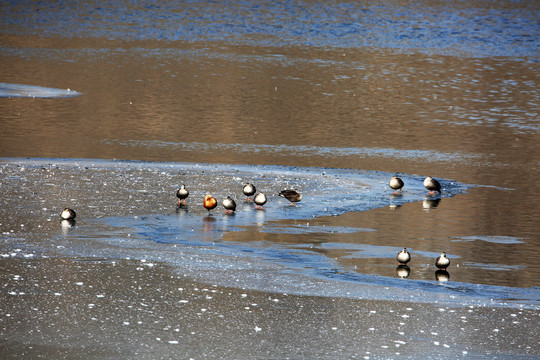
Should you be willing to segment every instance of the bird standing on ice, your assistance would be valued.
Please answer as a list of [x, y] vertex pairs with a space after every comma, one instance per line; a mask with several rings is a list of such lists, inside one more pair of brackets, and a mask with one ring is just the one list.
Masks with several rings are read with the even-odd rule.
[[177, 196], [179, 200], [178, 202], [178, 206], [184, 205], [186, 204], [186, 200], [189, 195], [189, 192], [183, 183], [180, 188], [177, 190], [176, 195]]
[[398, 176], [394, 176], [390, 179], [389, 184], [389, 185], [394, 191], [394, 193], [397, 193], [397, 190], [403, 191], [402, 190], [404, 183], [401, 178], [397, 177]]
[[247, 183], [243, 188], [243, 193], [247, 196], [247, 200], [248, 202], [251, 200], [250, 197], [251, 196], [255, 194], [256, 190], [255, 186], [253, 184], [249, 183]]
[[430, 192], [430, 194], [434, 194], [436, 190], [440, 195], [441, 191], [441, 187], [440, 183], [436, 180], [429, 176], [427, 177], [426, 177], [423, 183], [423, 184]]
[[233, 213], [236, 209], [236, 205], [235, 201], [228, 196], [227, 198], [223, 200], [222, 204], [224, 208], [225, 208], [227, 213]]
[[210, 195], [206, 195], [203, 201], [203, 206], [209, 211], [213, 209], [217, 206], [217, 201], [214, 197]]
[[303, 197], [301, 193], [297, 190], [284, 190], [280, 192], [279, 195], [280, 196], [285, 198], [291, 202], [291, 205], [296, 205], [293, 203], [301, 201]]
[[256, 210], [259, 206], [262, 210], [264, 204], [267, 202], [267, 198], [265, 194], [263, 193], [258, 193], [254, 198], [255, 206]]

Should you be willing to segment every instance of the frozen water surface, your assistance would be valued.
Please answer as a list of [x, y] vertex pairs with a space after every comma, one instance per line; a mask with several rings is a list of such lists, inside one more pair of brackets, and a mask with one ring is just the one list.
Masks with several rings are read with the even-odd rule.
[[[455, 307], [437, 303], [432, 304], [386, 301], [357, 300], [343, 297], [306, 297], [282, 293], [270, 293], [191, 282], [183, 275], [172, 275], [164, 264], [141, 260], [84, 258], [74, 261], [56, 257], [31, 260], [8, 259], [3, 262], [7, 270], [0, 274], [3, 286], [10, 291], [4, 296], [0, 322], [0, 331], [8, 346], [0, 346], [5, 358], [38, 355], [50, 358], [79, 358], [83, 351], [86, 358], [166, 358], [175, 357], [198, 358], [202, 353], [204, 358], [256, 358], [263, 354], [267, 357], [320, 358], [454, 358], [463, 356], [489, 359], [503, 354], [505, 358], [531, 359], [539, 353], [536, 348], [538, 313], [526, 308], [506, 309], [471, 305]], [[318, 338], [316, 347], [311, 341], [312, 335]], [[48, 276], [43, 276], [43, 268], [48, 269]]]
[[[24, 355], [74, 359], [83, 353], [90, 358], [166, 358], [171, 356], [216, 358], [289, 357], [320, 358], [398, 358], [403, 356], [438, 357], [474, 356], [486, 359], [498, 354], [521, 358], [537, 356], [538, 288], [519, 288], [434, 280], [432, 266], [419, 259], [437, 257], [438, 252], [413, 251], [414, 271], [428, 274], [425, 279], [404, 279], [377, 274], [381, 266], [395, 268], [396, 247], [355, 242], [353, 237], [376, 231], [362, 224], [332, 225], [325, 220], [380, 207], [399, 207], [409, 202], [434, 202], [422, 185], [423, 176], [400, 174], [406, 185], [402, 194], [394, 195], [386, 183], [392, 174], [357, 170], [263, 166], [58, 159], [3, 159], [0, 168], [3, 196], [0, 200], [1, 236], [0, 254], [3, 307], [0, 311], [0, 333], [7, 342], [0, 349], [8, 358]], [[221, 206], [210, 212], [202, 208], [202, 197], [209, 192], [220, 200], [229, 195], [239, 203], [236, 214], [225, 214]], [[250, 181], [269, 198], [264, 210], [256, 210], [240, 191], [244, 183]], [[348, 258], [371, 260], [374, 273], [364, 272], [331, 257], [333, 251], [348, 251]], [[464, 194], [472, 186], [443, 179], [443, 198]], [[299, 188], [305, 198], [295, 206], [276, 195], [283, 188]], [[187, 206], [177, 207], [175, 191], [183, 182], [190, 190]], [[76, 222], [60, 221], [59, 214], [66, 205], [77, 210]], [[317, 346], [304, 333], [316, 328]], [[464, 265], [478, 269], [482, 264], [469, 262]]]
[[44, 98], [57, 98], [74, 97], [82, 94], [78, 92], [70, 89], [58, 89], [54, 88], [31, 85], [20, 84], [0, 83], [0, 97], [21, 97]]
[[[328, 226], [317, 223], [321, 218], [389, 206], [400, 206], [408, 202], [436, 202], [440, 196], [429, 196], [422, 184], [423, 176], [400, 174], [406, 185], [402, 193], [395, 195], [386, 183], [392, 174], [380, 172], [340, 169], [302, 168], [294, 167], [86, 160], [29, 159], [25, 160], [5, 160], [2, 168], [4, 193], [20, 195], [3, 199], [4, 208], [16, 212], [13, 224], [3, 224], [5, 238], [12, 242], [35, 246], [34, 251], [60, 256], [89, 257], [108, 259], [142, 259], [153, 262], [165, 262], [195, 280], [219, 285], [246, 288], [269, 292], [285, 292], [290, 294], [346, 297], [366, 299], [436, 302], [460, 305], [467, 304], [501, 304], [515, 301], [533, 304], [539, 300], [538, 290], [453, 282], [441, 283], [434, 280], [401, 279], [361, 272], [337, 262], [326, 252], [345, 249], [354, 258], [371, 258], [393, 263], [398, 247], [332, 241], [333, 237], [376, 231], [358, 224], [347, 226]], [[210, 212], [201, 206], [204, 194], [212, 194], [220, 201], [230, 195], [238, 204], [237, 212], [227, 215], [221, 205]], [[240, 191], [246, 182], [253, 182], [258, 190], [267, 194], [269, 200], [264, 209], [256, 209]], [[470, 186], [441, 178], [443, 198], [465, 193]], [[276, 195], [284, 188], [297, 188], [304, 194], [304, 199], [295, 206]], [[175, 193], [180, 184], [186, 184], [190, 192], [187, 205], [177, 208]], [[66, 205], [77, 210], [76, 223], [59, 222], [58, 214]], [[25, 238], [49, 233], [51, 242], [27, 242]], [[435, 259], [437, 252], [418, 251], [414, 255]], [[481, 265], [469, 262], [473, 268]]]
[[520, 239], [515, 237], [505, 236], [466, 236], [464, 237], [457, 238], [453, 241], [483, 241], [492, 243], [497, 244], [520, 244], [525, 242]]

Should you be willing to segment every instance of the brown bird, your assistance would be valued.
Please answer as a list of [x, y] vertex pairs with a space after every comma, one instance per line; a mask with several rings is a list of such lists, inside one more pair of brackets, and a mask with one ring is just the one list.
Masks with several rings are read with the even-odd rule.
[[411, 259], [410, 253], [408, 252], [406, 248], [403, 248], [398, 254], [396, 258], [400, 264], [407, 264]]
[[429, 176], [424, 180], [423, 184], [430, 192], [428, 193], [433, 194], [435, 193], [436, 190], [440, 195], [441, 191], [441, 187], [440, 183], [436, 180]]
[[267, 198], [265, 194], [264, 193], [260, 193], [255, 196], [254, 201], [256, 205], [255, 206], [256, 210], [259, 206], [262, 210], [264, 204], [267, 202]]
[[435, 264], [437, 268], [446, 270], [445, 269], [450, 265], [450, 259], [447, 257], [445, 252], [442, 252], [441, 254], [436, 260]]
[[285, 198], [291, 202], [291, 205], [295, 205], [294, 202], [298, 202], [302, 200], [303, 197], [301, 193], [297, 190], [284, 190], [280, 192], [279, 195], [280, 196]]
[[236, 209], [236, 205], [235, 201], [228, 196], [227, 198], [223, 200], [222, 204], [224, 208], [225, 208], [227, 213], [229, 212], [233, 213]]
[[177, 196], [179, 200], [178, 202], [178, 206], [184, 205], [186, 204], [186, 200], [189, 195], [189, 192], [183, 183], [180, 188], [177, 190], [176, 195]]
[[403, 191], [402, 190], [404, 183], [401, 178], [397, 177], [398, 176], [394, 176], [390, 179], [389, 184], [389, 185], [394, 191], [394, 193], [397, 193], [397, 190]]
[[217, 206], [217, 201], [214, 197], [210, 195], [206, 195], [203, 202], [203, 206], [209, 211], [213, 209]]
[[243, 188], [243, 193], [248, 197], [247, 199], [248, 203], [250, 200], [250, 196], [254, 195], [256, 193], [256, 189], [254, 185], [250, 183], [247, 183]]

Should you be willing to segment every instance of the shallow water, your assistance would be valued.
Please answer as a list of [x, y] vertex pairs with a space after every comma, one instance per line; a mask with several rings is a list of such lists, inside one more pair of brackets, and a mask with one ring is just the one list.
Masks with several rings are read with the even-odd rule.
[[[156, 358], [161, 357], [230, 358], [412, 358], [474, 356], [480, 358], [535, 358], [538, 354], [539, 279], [540, 197], [534, 190], [540, 166], [540, 137], [538, 57], [540, 33], [537, 2], [453, 3], [435, 1], [402, 3], [324, 2], [147, 3], [115, 1], [107, 4], [0, 2], [2, 85], [7, 88], [0, 100], [1, 205], [0, 209], [2, 298], [0, 325], [2, 353], [9, 358], [32, 357]], [[206, 192], [237, 199], [238, 213], [229, 216], [217, 209], [210, 216], [199, 204]], [[249, 180], [268, 193], [269, 202], [262, 211], [243, 201], [241, 185]], [[285, 187], [300, 188], [306, 198], [295, 207], [275, 195]], [[420, 183], [427, 174], [442, 180], [443, 196], [430, 197]], [[446, 250], [452, 262], [444, 281], [435, 271], [434, 258]], [[187, 207], [177, 209], [174, 191], [184, 181], [192, 192]], [[386, 183], [397, 172], [407, 183], [402, 194], [393, 195]], [[413, 256], [408, 271], [398, 267], [394, 255], [405, 246]], [[61, 224], [57, 215], [67, 205], [78, 211], [76, 224]]]

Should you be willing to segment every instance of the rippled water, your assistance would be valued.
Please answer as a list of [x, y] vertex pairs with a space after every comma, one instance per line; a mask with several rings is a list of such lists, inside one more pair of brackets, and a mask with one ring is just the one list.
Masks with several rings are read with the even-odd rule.
[[[27, 2], [0, 1], [0, 57], [3, 67], [0, 89], [1, 220], [0, 273], [3, 285], [0, 332], [8, 341], [0, 350], [9, 357], [94, 358], [142, 357], [243, 358], [263, 357], [352, 358], [409, 358], [473, 356], [480, 358], [538, 356], [537, 332], [540, 198], [534, 190], [540, 166], [539, 4], [525, 1], [477, 2], [261, 2]], [[219, 212], [209, 216], [198, 202], [208, 190], [221, 197], [235, 195], [240, 209], [233, 217]], [[272, 194], [265, 212], [241, 201], [238, 185], [251, 180]], [[299, 187], [306, 197], [296, 208], [275, 196], [284, 187]], [[193, 192], [188, 208], [177, 209], [174, 190], [185, 179]], [[420, 182], [427, 174], [443, 181], [443, 196], [429, 197]], [[58, 213], [67, 205], [78, 210], [77, 224], [59, 224]], [[393, 195], [386, 182], [396, 172], [406, 181], [404, 194]], [[443, 250], [453, 261], [447, 273], [435, 273], [434, 259]], [[406, 246], [414, 257], [407, 270], [397, 266], [394, 254]]]
[[146, 40], [208, 42], [225, 42], [235, 44], [271, 47], [295, 46], [304, 47], [335, 47], [358, 48], [369, 47], [399, 49], [408, 53], [416, 51], [444, 54], [461, 54], [477, 56], [538, 56], [540, 29], [538, 23], [538, 7], [526, 1], [491, 4], [450, 3], [442, 1], [414, 2], [405, 4], [353, 2], [348, 1], [316, 2], [296, 1], [292, 2], [252, 1], [241, 1], [222, 3], [203, 1], [177, 3], [173, 2], [152, 3], [137, 1], [117, 1], [107, 4], [89, 1], [83, 5], [67, 2], [48, 4], [25, 2], [3, 4], [5, 33], [74, 38], [102, 38], [112, 40]]

